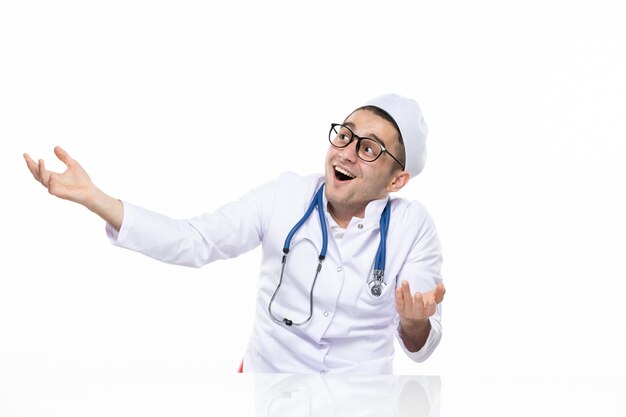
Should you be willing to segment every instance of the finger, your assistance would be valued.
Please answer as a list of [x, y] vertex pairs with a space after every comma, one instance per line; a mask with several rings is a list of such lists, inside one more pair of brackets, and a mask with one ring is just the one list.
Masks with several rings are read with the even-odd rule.
[[437, 309], [437, 304], [433, 295], [433, 292], [430, 292], [423, 295], [421, 300], [422, 304], [422, 311], [415, 313], [421, 318], [426, 318], [431, 316], [435, 314]]
[[433, 314], [435, 312], [437, 304], [435, 299], [434, 298], [430, 298], [425, 301], [425, 308], [428, 313], [429, 316]]
[[439, 282], [441, 283], [438, 283], [435, 289], [435, 293], [434, 298], [435, 296], [435, 301], [437, 304], [442, 302], [446, 291], [443, 283]]
[[55, 154], [68, 168], [72, 166], [73, 160], [66, 151], [61, 148], [60, 146], [56, 146], [54, 149]]
[[405, 306], [402, 288], [398, 287], [395, 291], [396, 308], [399, 313], [404, 311]]
[[407, 313], [412, 311], [413, 309], [413, 299], [408, 281], [404, 280], [402, 283], [402, 292], [404, 303], [404, 309]]
[[412, 297], [411, 293], [410, 286], [407, 280], [403, 280], [401, 286], [404, 297], [409, 299]]
[[422, 315], [425, 308], [425, 306], [424, 302], [425, 298], [423, 294], [419, 292], [417, 292], [413, 295], [412, 300], [413, 311], [414, 317], [418, 317]]
[[432, 303], [430, 303], [426, 306], [425, 307], [422, 314], [423, 318], [431, 317], [432, 316], [436, 313], [437, 309], [437, 304], [436, 304], [433, 299]]
[[49, 182], [51, 174], [51, 172], [46, 170], [44, 161], [41, 159], [39, 160], [38, 169], [41, 183], [47, 188], [49, 188]]
[[40, 179], [38, 167], [37, 163], [31, 158], [28, 154], [24, 153], [24, 158], [27, 164], [27, 166], [29, 170], [33, 176], [37, 181], [41, 181]]

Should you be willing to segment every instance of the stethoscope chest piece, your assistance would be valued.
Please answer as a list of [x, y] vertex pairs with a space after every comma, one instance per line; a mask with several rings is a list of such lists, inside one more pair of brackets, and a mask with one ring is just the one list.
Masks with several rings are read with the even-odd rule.
[[380, 297], [386, 284], [384, 281], [384, 271], [381, 269], [374, 269], [373, 275], [373, 279], [368, 282], [368, 287], [372, 296], [376, 297]]
[[381, 295], [384, 288], [386, 284], [381, 281], [376, 280], [369, 282], [368, 285], [371, 295], [375, 297], [379, 297]]

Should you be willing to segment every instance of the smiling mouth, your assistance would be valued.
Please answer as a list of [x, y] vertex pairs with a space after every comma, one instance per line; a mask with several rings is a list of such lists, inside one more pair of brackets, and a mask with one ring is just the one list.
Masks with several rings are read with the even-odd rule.
[[336, 179], [340, 181], [347, 181], [352, 180], [356, 177], [355, 176], [346, 170], [342, 168], [335, 166], [334, 169]]

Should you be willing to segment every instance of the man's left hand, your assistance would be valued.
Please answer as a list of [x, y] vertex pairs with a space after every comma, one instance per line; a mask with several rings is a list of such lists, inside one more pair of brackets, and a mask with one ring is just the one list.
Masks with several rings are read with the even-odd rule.
[[445, 290], [443, 283], [438, 283], [434, 290], [423, 293], [417, 292], [412, 296], [408, 281], [404, 280], [401, 285], [396, 290], [396, 309], [403, 325], [409, 325], [412, 323], [421, 321], [433, 315], [436, 311], [436, 306], [444, 300]]

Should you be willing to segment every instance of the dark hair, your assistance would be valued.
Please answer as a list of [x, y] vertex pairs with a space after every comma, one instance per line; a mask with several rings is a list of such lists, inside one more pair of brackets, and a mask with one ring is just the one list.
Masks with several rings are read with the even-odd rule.
[[382, 109], [378, 107], [370, 105], [368, 105], [357, 108], [352, 114], [360, 110], [366, 110], [371, 112], [391, 123], [397, 133], [399, 142], [402, 146], [402, 153], [399, 157], [400, 161], [404, 164], [406, 164], [406, 153], [402, 136], [399, 128], [397, 124], [393, 118], [389, 113]]

